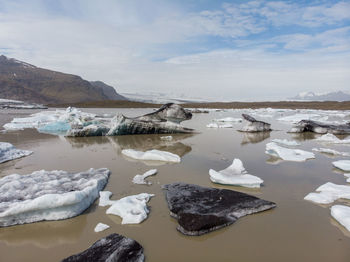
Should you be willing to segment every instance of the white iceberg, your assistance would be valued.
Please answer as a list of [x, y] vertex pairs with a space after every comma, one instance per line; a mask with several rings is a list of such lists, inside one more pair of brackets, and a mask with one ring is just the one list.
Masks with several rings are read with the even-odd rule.
[[233, 128], [233, 125], [228, 123], [221, 124], [217, 123], [210, 123], [205, 126], [208, 128]]
[[243, 119], [241, 118], [225, 117], [227, 118], [215, 119], [212, 121], [219, 122], [226, 122], [239, 123], [243, 121]]
[[284, 139], [274, 139], [271, 141], [281, 145], [292, 146], [298, 146], [301, 144], [295, 141]]
[[147, 218], [149, 211], [147, 207], [147, 203], [154, 194], [142, 193], [141, 194], [129, 196], [123, 198], [119, 200], [115, 200], [109, 209], [107, 209], [106, 214], [111, 214], [119, 216], [122, 218], [122, 224], [136, 224], [140, 223]]
[[139, 160], [153, 161], [172, 162], [178, 163], [181, 162], [181, 158], [177, 155], [166, 151], [156, 150], [151, 150], [144, 152], [131, 149], [124, 149], [121, 153], [128, 157]]
[[252, 188], [259, 188], [260, 186], [263, 182], [263, 180], [256, 176], [248, 174], [243, 165], [242, 161], [239, 159], [234, 159], [232, 164], [224, 170], [218, 171], [211, 169], [209, 171], [210, 178], [212, 182], [222, 184], [230, 185], [234, 185]]
[[350, 160], [338, 160], [340, 161], [336, 161], [332, 162], [333, 166], [334, 166], [344, 171], [350, 172]]
[[328, 143], [339, 144], [350, 144], [350, 139], [344, 139], [342, 140], [335, 136], [335, 135], [329, 133], [322, 135], [322, 136], [315, 139], [318, 142]]
[[99, 232], [103, 231], [109, 228], [110, 226], [106, 224], [102, 223], [98, 223], [94, 229], [94, 230], [96, 233]]
[[142, 175], [137, 174], [133, 179], [132, 182], [135, 184], [144, 184], [151, 185], [152, 183], [148, 181], [147, 181], [144, 179], [150, 176], [154, 176], [153, 175], [157, 174], [157, 169], [152, 169], [146, 172]]
[[337, 151], [332, 149], [326, 148], [313, 148], [312, 150], [316, 152], [324, 153], [333, 155], [346, 156], [350, 156], [350, 153]]
[[350, 230], [350, 207], [342, 205], [335, 205], [331, 207], [331, 216], [347, 229], [349, 232]]
[[12, 144], [5, 142], [0, 142], [0, 163], [3, 163], [12, 160], [27, 156], [33, 153], [32, 151], [16, 149]]
[[329, 182], [328, 182], [316, 189], [317, 193], [313, 192], [304, 197], [305, 200], [311, 201], [320, 204], [329, 204], [339, 199], [350, 199], [350, 186], [346, 185], [339, 185]]
[[265, 153], [275, 157], [277, 157], [287, 161], [293, 161], [300, 162], [308, 160], [306, 159], [311, 159], [315, 158], [315, 155], [311, 152], [306, 151], [298, 149], [291, 149], [280, 146], [273, 142], [269, 142], [271, 143], [266, 144], [266, 149]]
[[78, 215], [88, 208], [95, 200], [98, 196], [99, 191], [102, 190], [107, 183], [110, 171], [104, 167], [99, 169], [90, 169], [84, 172], [76, 173], [71, 173], [56, 170], [52, 171], [47, 171], [43, 170], [34, 172], [32, 174], [24, 175], [13, 174], [0, 179], [0, 227], [9, 226], [19, 224], [30, 223], [45, 220], [59, 220], [73, 217]]

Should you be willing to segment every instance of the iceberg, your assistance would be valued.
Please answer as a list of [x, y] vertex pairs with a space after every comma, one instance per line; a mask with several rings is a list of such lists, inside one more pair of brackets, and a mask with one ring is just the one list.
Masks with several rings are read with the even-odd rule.
[[280, 146], [273, 142], [271, 142], [266, 144], [266, 149], [265, 153], [275, 157], [280, 158], [283, 160], [289, 161], [293, 161], [300, 162], [308, 160], [306, 159], [311, 159], [315, 158], [315, 155], [311, 152], [306, 151], [298, 149], [293, 149], [287, 148]]
[[95, 228], [94, 230], [96, 233], [99, 232], [103, 231], [109, 228], [110, 226], [106, 224], [102, 223], [98, 223]]
[[260, 132], [271, 131], [271, 125], [268, 123], [261, 121], [257, 120], [251, 116], [246, 114], [242, 114], [242, 116], [244, 119], [246, 124], [238, 131], [247, 132]]
[[295, 141], [293, 141], [285, 139], [274, 139], [271, 141], [281, 145], [290, 146], [297, 146], [301, 145], [301, 144]]
[[350, 230], [350, 207], [342, 205], [335, 205], [331, 207], [331, 216], [347, 229], [349, 232]]
[[209, 173], [211, 181], [215, 183], [230, 185], [234, 185], [252, 188], [258, 188], [261, 186], [259, 185], [263, 183], [263, 180], [256, 176], [255, 176], [248, 174], [243, 165], [242, 161], [239, 159], [234, 159], [232, 164], [227, 168], [223, 170], [219, 171], [216, 171], [212, 169], [209, 170]]
[[143, 248], [138, 242], [134, 240], [118, 234], [114, 233], [110, 235], [97, 241], [90, 247], [86, 250], [78, 254], [76, 254], [62, 260], [62, 262], [120, 262], [124, 261], [131, 262], [143, 262], [145, 258], [143, 252]]
[[324, 148], [313, 148], [312, 150], [316, 152], [318, 152], [328, 154], [334, 155], [345, 156], [350, 156], [350, 153], [344, 152], [340, 152], [332, 149]]
[[73, 217], [79, 215], [91, 205], [98, 196], [100, 190], [102, 190], [107, 183], [110, 172], [107, 168], [94, 169], [92, 168], [84, 172], [76, 173], [69, 173], [65, 171], [47, 171], [43, 170], [33, 172], [32, 174], [22, 175], [15, 174], [6, 176], [0, 179], [0, 227], [29, 223], [46, 220], [59, 220]]
[[142, 193], [141, 194], [128, 196], [123, 198], [119, 200], [114, 200], [116, 201], [111, 200], [112, 204], [110, 208], [107, 209], [106, 214], [111, 214], [119, 216], [122, 218], [122, 224], [138, 224], [147, 218], [149, 211], [147, 207], [147, 203], [154, 194]]
[[166, 151], [156, 150], [151, 150], [144, 152], [131, 149], [125, 149], [121, 151], [121, 153], [128, 157], [139, 160], [153, 161], [172, 162], [177, 163], [181, 162], [181, 158], [177, 155]]
[[32, 151], [16, 149], [12, 144], [5, 142], [0, 142], [0, 163], [3, 163], [12, 160], [27, 156], [32, 154], [33, 153]]
[[324, 135], [315, 139], [318, 142], [334, 144], [350, 144], [350, 139], [344, 139], [342, 140], [335, 136], [335, 135], [328, 133]]
[[152, 183], [148, 181], [147, 181], [144, 179], [150, 176], [156, 175], [157, 173], [157, 169], [152, 169], [146, 172], [142, 175], [137, 174], [133, 179], [132, 182], [135, 184], [142, 184], [151, 185]]
[[341, 160], [333, 162], [332, 163], [334, 167], [335, 165], [335, 167], [347, 172], [350, 172], [350, 160]]
[[328, 182], [316, 189], [317, 193], [313, 192], [304, 197], [305, 200], [311, 201], [320, 204], [329, 204], [339, 199], [350, 199], [350, 186], [346, 185], [339, 185], [329, 182]]

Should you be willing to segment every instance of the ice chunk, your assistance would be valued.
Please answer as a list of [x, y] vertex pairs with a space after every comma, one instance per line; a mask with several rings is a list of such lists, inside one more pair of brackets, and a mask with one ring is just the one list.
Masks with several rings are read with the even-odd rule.
[[316, 152], [324, 153], [334, 155], [346, 156], [350, 156], [350, 153], [344, 152], [340, 152], [332, 149], [324, 148], [313, 148], [312, 150]]
[[301, 144], [299, 143], [298, 142], [285, 139], [274, 139], [271, 141], [281, 145], [292, 146], [298, 146]]
[[265, 153], [282, 159], [288, 161], [294, 161], [298, 162], [305, 161], [308, 159], [312, 159], [316, 156], [311, 152], [306, 151], [298, 149], [291, 149], [280, 146], [273, 142], [269, 142], [271, 143], [266, 144], [266, 149]]
[[110, 226], [106, 224], [102, 223], [98, 223], [95, 228], [94, 231], [96, 232], [100, 232], [105, 230], [109, 228]]
[[350, 160], [340, 160], [338, 161], [332, 162], [333, 165], [338, 168], [344, 171], [345, 171], [349, 172], [350, 170]]
[[32, 151], [16, 149], [12, 144], [4, 142], [0, 142], [0, 163], [6, 162], [12, 160], [27, 156], [33, 153]]
[[57, 122], [49, 123], [43, 126], [38, 128], [38, 131], [43, 133], [58, 134], [65, 134], [71, 127], [71, 125], [67, 122], [63, 122], [59, 121]]
[[142, 175], [137, 174], [133, 179], [132, 182], [135, 184], [144, 184], [151, 185], [152, 183], [148, 181], [145, 181], [145, 177], [146, 179], [147, 177], [155, 175], [157, 173], [157, 169], [152, 169], [146, 172]]
[[339, 185], [329, 182], [326, 183], [315, 190], [319, 193], [315, 193], [313, 192], [304, 197], [305, 200], [307, 200], [320, 204], [329, 204], [339, 199], [350, 199], [350, 186], [346, 185]]
[[245, 121], [244, 120], [245, 125], [238, 131], [247, 132], [262, 132], [271, 131], [271, 126], [269, 123], [257, 120], [251, 116], [246, 114], [242, 114], [242, 118], [243, 117]]
[[243, 165], [242, 161], [239, 159], [234, 159], [232, 164], [227, 168], [218, 172], [212, 169], [209, 170], [209, 173], [211, 181], [215, 183], [240, 186], [252, 188], [258, 188], [261, 186], [259, 185], [263, 183], [263, 180], [256, 176], [255, 176], [248, 174]]
[[229, 117], [225, 117], [227, 118], [215, 119], [212, 121], [219, 122], [229, 122], [238, 123], [242, 122], [242, 118], [237, 118]]
[[113, 201], [113, 203], [109, 209], [107, 209], [106, 214], [112, 214], [120, 216], [122, 219], [122, 224], [136, 224], [140, 223], [147, 218], [149, 211], [147, 207], [147, 203], [150, 198], [154, 196], [154, 194], [142, 193], [141, 194], [128, 196], [123, 198], [119, 200]]
[[233, 128], [233, 125], [228, 123], [222, 124], [214, 123], [210, 123], [205, 126], [208, 128]]
[[107, 182], [110, 171], [104, 167], [99, 169], [90, 169], [84, 172], [76, 173], [71, 173], [56, 170], [52, 171], [48, 171], [42, 170], [33, 172], [32, 174], [24, 175], [13, 174], [0, 179], [0, 227], [9, 226], [19, 224], [30, 223], [45, 220], [59, 220], [77, 216], [90, 206], [98, 196], [99, 191], [103, 189]]
[[335, 205], [331, 207], [331, 216], [347, 229], [349, 232], [350, 230], [350, 207], [342, 205]]
[[121, 153], [128, 157], [139, 160], [159, 161], [168, 162], [173, 162], [178, 163], [182, 160], [181, 159], [178, 155], [165, 151], [157, 150], [151, 150], [144, 152], [131, 149], [124, 149]]
[[316, 141], [321, 142], [327, 143], [340, 144], [350, 144], [350, 139], [344, 139], [342, 140], [335, 136], [335, 135], [328, 133], [324, 135], [315, 139]]
[[114, 202], [110, 200], [111, 195], [112, 197], [112, 192], [108, 191], [100, 191], [99, 194], [100, 198], [99, 199], [99, 206], [106, 206], [114, 204], [112, 203]]

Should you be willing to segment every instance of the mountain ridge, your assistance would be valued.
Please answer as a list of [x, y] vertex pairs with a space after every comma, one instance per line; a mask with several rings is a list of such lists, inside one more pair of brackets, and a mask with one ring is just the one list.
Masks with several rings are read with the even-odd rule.
[[302, 92], [297, 95], [297, 96], [290, 98], [290, 100], [294, 100], [299, 101], [299, 100], [304, 101], [336, 101], [340, 102], [345, 101], [350, 101], [350, 94], [348, 94], [342, 91], [338, 91], [326, 93], [322, 93], [318, 94], [310, 91], [308, 92]]

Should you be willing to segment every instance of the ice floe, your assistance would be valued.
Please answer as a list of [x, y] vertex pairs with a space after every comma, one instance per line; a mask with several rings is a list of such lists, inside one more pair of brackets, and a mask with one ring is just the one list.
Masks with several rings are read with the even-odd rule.
[[147, 203], [154, 194], [142, 193], [141, 194], [128, 196], [120, 199], [121, 200], [110, 200], [111, 206], [107, 209], [106, 214], [111, 214], [119, 216], [122, 218], [122, 224], [136, 224], [140, 223], [147, 218], [149, 211], [147, 207]]
[[135, 184], [145, 184], [150, 185], [153, 184], [149, 181], [147, 181], [144, 179], [150, 176], [156, 175], [157, 173], [157, 169], [152, 169], [146, 172], [142, 175], [137, 174], [133, 179], [132, 182]]
[[0, 227], [9, 226], [19, 224], [30, 223], [45, 220], [59, 220], [77, 216], [90, 206], [98, 196], [100, 190], [102, 190], [107, 183], [110, 171], [104, 167], [99, 169], [90, 169], [84, 172], [76, 173], [69, 173], [65, 171], [47, 171], [43, 170], [33, 172], [32, 174], [22, 175], [15, 174], [4, 177], [0, 179]]
[[329, 204], [339, 199], [350, 199], [350, 186], [346, 185], [339, 185], [329, 182], [328, 182], [323, 185], [322, 185], [315, 190], [316, 192], [309, 193], [308, 195], [304, 197], [304, 199], [310, 201], [320, 204]]
[[233, 125], [229, 123], [210, 123], [205, 126], [208, 128], [233, 128]]
[[316, 152], [324, 153], [329, 154], [336, 156], [336, 155], [343, 156], [350, 156], [350, 153], [337, 151], [332, 149], [326, 148], [313, 148], [312, 150]]
[[297, 142], [292, 140], [282, 139], [274, 139], [271, 141], [281, 145], [290, 146], [298, 146], [301, 144]]
[[17, 149], [11, 144], [6, 142], [0, 142], [0, 163], [3, 163], [12, 160], [27, 156], [33, 153], [32, 151]]
[[265, 153], [275, 157], [280, 158], [283, 160], [289, 161], [293, 161], [300, 162], [308, 160], [306, 159], [311, 159], [315, 158], [315, 155], [311, 152], [306, 151], [298, 149], [293, 149], [287, 148], [280, 146], [273, 142], [271, 142], [266, 144], [266, 149]]
[[320, 114], [304, 113], [299, 113], [301, 114], [296, 114], [279, 118], [276, 120], [280, 121], [292, 123], [297, 123], [301, 121], [302, 120], [318, 120], [321, 116]]
[[152, 161], [173, 162], [177, 163], [181, 162], [181, 158], [177, 155], [166, 151], [156, 150], [152, 150], [146, 151], [144, 152], [131, 149], [124, 149], [121, 153], [128, 157], [139, 160]]
[[224, 170], [218, 171], [211, 169], [209, 171], [210, 178], [212, 182], [221, 184], [234, 185], [252, 188], [258, 188], [261, 186], [259, 185], [263, 183], [263, 180], [256, 176], [248, 174], [248, 173], [245, 169], [241, 160], [239, 159], [234, 159], [232, 164]]
[[342, 140], [335, 136], [335, 135], [329, 133], [322, 135], [322, 136], [315, 139], [318, 143], [319, 142], [334, 144], [350, 144], [350, 139], [344, 139]]
[[226, 122], [239, 123], [243, 121], [242, 118], [226, 117], [227, 118], [215, 119], [212, 121], [216, 122]]
[[334, 166], [344, 171], [349, 172], [350, 172], [350, 160], [340, 160], [332, 162], [333, 166]]
[[105, 230], [109, 228], [110, 226], [106, 224], [102, 223], [98, 223], [94, 229], [95, 232], [100, 232]]
[[335, 205], [331, 207], [331, 216], [347, 229], [349, 232], [350, 230], [350, 207], [342, 205]]

